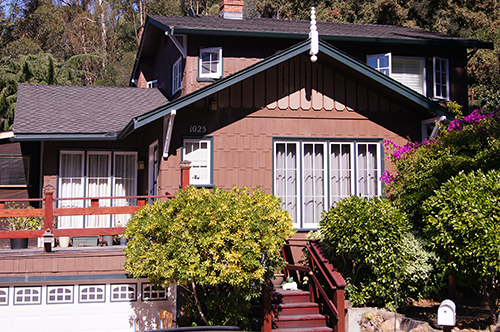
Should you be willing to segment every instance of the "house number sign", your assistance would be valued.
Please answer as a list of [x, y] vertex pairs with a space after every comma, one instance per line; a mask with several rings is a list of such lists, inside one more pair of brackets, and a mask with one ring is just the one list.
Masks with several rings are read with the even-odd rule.
[[206, 126], [198, 125], [190, 125], [189, 128], [190, 133], [205, 133], [207, 130]]

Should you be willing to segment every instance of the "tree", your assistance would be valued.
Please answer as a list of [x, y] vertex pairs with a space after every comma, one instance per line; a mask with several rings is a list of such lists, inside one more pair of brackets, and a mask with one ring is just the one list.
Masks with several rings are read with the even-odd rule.
[[467, 173], [462, 171], [457, 176], [453, 177], [436, 190], [433, 196], [426, 200], [423, 207], [423, 212], [425, 224], [424, 231], [425, 236], [430, 240], [429, 244], [443, 259], [444, 270], [454, 276], [459, 283], [472, 287], [488, 301], [492, 319], [494, 324], [498, 313], [500, 293], [500, 230], [498, 226], [500, 222], [500, 171], [495, 170], [485, 173], [479, 170]]
[[126, 257], [124, 267], [134, 278], [147, 277], [155, 284], [163, 286], [176, 282], [186, 291], [188, 301], [184, 310], [194, 309], [190, 315], [197, 323], [213, 325], [225, 325], [230, 324], [243, 325], [248, 321], [249, 301], [259, 296], [264, 282], [273, 276], [275, 270], [281, 268], [284, 262], [280, 252], [282, 245], [294, 232], [289, 214], [281, 209], [277, 198], [258, 189], [252, 191], [247, 188], [224, 191], [216, 188], [212, 190], [189, 187], [185, 190], [181, 190], [175, 198], [165, 202], [156, 202], [143, 208], [129, 221], [125, 235], [130, 239], [124, 252]]
[[[419, 240], [410, 232], [411, 226], [406, 215], [395, 207], [387, 198], [375, 198], [371, 199], [351, 196], [340, 201], [323, 215], [318, 232], [312, 236], [319, 238], [323, 247], [327, 250], [335, 266], [347, 280], [346, 296], [355, 306], [386, 306], [394, 308], [398, 304], [404, 303], [408, 298], [420, 298], [427, 294], [434, 264], [436, 263], [436, 256], [425, 250], [423, 242]], [[400, 295], [396, 304], [396, 294]]]

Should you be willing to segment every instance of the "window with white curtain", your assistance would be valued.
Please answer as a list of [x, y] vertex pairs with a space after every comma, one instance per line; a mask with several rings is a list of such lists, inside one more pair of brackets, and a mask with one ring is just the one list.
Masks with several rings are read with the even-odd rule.
[[[137, 152], [105, 151], [60, 151], [59, 183], [59, 198], [106, 197], [137, 196]], [[110, 227], [119, 222], [124, 226], [127, 222], [131, 215], [96, 215], [92, 216], [81, 216], [59, 217], [58, 228], [77, 228]], [[124, 206], [135, 205], [135, 199], [99, 199], [99, 206]], [[84, 207], [92, 205], [90, 200], [86, 200], [59, 200], [59, 206], [63, 208], [68, 207]]]
[[182, 160], [191, 161], [190, 178], [190, 185], [210, 185], [212, 182], [211, 178], [212, 172], [211, 153], [212, 155], [212, 143], [211, 138], [205, 138], [201, 139], [184, 139], [183, 148]]
[[303, 229], [312, 229], [317, 228], [323, 211], [342, 199], [352, 195], [357, 195], [370, 198], [381, 195], [381, 183], [379, 179], [381, 175], [381, 153], [379, 141], [345, 141], [323, 140], [319, 141], [277, 140], [274, 144], [274, 194], [281, 199], [281, 206], [290, 213], [296, 228]]

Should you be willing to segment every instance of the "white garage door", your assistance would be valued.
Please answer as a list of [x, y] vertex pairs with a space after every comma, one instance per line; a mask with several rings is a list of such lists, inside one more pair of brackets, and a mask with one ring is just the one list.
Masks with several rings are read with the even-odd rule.
[[176, 295], [175, 286], [171, 285], [168, 289], [155, 289], [146, 279], [132, 282], [121, 280], [112, 281], [92, 281], [88, 282], [23, 284], [0, 285], [0, 326], [2, 331], [17, 332], [108, 332], [132, 332], [157, 329], [161, 309], [171, 312], [175, 318], [175, 299]]

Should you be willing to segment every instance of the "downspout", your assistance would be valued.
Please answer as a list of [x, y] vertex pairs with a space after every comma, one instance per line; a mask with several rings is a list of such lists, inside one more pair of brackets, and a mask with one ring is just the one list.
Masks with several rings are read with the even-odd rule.
[[[166, 116], [164, 119], [164, 129], [166, 126], [166, 129], [163, 148], [163, 158], [168, 159], [169, 153], [169, 147], [170, 145], [173, 128], [174, 121], [176, 113], [176, 110], [171, 110], [171, 111], [168, 118]], [[168, 120], [168, 124], [166, 123]]]

